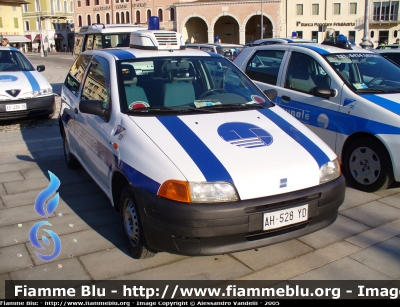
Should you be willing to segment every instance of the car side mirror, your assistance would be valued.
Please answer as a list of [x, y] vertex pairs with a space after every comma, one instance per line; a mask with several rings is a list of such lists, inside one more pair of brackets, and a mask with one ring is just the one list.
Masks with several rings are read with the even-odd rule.
[[325, 98], [329, 99], [330, 97], [334, 97], [336, 93], [335, 92], [335, 91], [328, 88], [316, 87], [313, 90], [313, 95], [318, 97]]
[[104, 102], [99, 100], [80, 100], [79, 105], [79, 110], [80, 112], [90, 114], [97, 115], [103, 118], [108, 122], [110, 115], [110, 110], [103, 107]]
[[230, 57], [228, 58], [232, 57], [232, 52], [231, 51], [228, 51], [224, 52], [224, 57]]
[[277, 95], [277, 91], [274, 89], [270, 89], [262, 91], [264, 92], [264, 93], [270, 101], [274, 101], [276, 99]]
[[45, 71], [45, 65], [38, 65], [36, 69], [39, 73], [40, 72]]

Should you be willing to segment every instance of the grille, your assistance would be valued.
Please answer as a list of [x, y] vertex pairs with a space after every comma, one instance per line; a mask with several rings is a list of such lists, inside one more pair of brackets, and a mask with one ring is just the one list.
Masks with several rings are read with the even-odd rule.
[[50, 110], [47, 108], [36, 108], [38, 109], [30, 110], [17, 111], [9, 112], [0, 112], [0, 118], [5, 119], [5, 118], [20, 117], [24, 117], [38, 115], [46, 111], [48, 112]]
[[178, 45], [177, 38], [175, 33], [166, 33], [160, 32], [154, 34], [158, 42], [159, 46], [174, 45]]

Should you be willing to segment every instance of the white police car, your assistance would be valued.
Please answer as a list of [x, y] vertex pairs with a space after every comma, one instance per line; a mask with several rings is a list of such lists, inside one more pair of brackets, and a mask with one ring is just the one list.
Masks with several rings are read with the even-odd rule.
[[41, 65], [37, 66], [36, 70], [26, 56], [16, 48], [8, 47], [0, 47], [0, 120], [5, 120], [42, 116], [51, 118], [55, 112], [55, 97], [53, 93], [52, 87], [46, 79], [40, 72], [45, 70], [45, 66]]
[[60, 127], [64, 142], [65, 161], [73, 169], [81, 164], [106, 194], [115, 208], [120, 213], [128, 248], [134, 258], [147, 258], [159, 251], [188, 255], [202, 255], [221, 254], [264, 246], [298, 237], [323, 228], [334, 222], [345, 195], [345, 182], [336, 156], [332, 150], [301, 123], [275, 105], [231, 62], [218, 54], [186, 49], [179, 34], [175, 32], [143, 30], [131, 34], [130, 48], [115, 48], [83, 52], [71, 67], [62, 89]]
[[340, 160], [347, 178], [356, 188], [369, 192], [387, 188], [394, 180], [400, 181], [400, 142], [399, 138], [400, 130], [400, 68], [377, 53], [359, 48], [352, 48], [342, 36], [332, 41], [327, 41], [323, 44], [293, 44], [262, 46], [244, 49], [234, 61], [262, 90], [275, 89], [278, 94], [276, 100], [277, 104], [305, 124], [335, 151]]

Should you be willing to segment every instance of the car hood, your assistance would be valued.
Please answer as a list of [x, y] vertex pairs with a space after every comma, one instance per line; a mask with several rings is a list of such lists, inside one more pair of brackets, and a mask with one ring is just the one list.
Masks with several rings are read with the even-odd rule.
[[[52, 87], [43, 75], [37, 71], [17, 71], [15, 72], [11, 71], [9, 72], [0, 72], [0, 100], [6, 100], [23, 99], [35, 97], [39, 94], [36, 91], [46, 90]], [[52, 93], [46, 93], [47, 95]]]
[[280, 194], [315, 186], [319, 184], [319, 170], [322, 165], [336, 158], [332, 150], [306, 127], [279, 107], [276, 106], [268, 109], [234, 112], [178, 116], [170, 116], [146, 117], [132, 116], [131, 118], [171, 161], [189, 182], [231, 182], [236, 188], [242, 200]]
[[384, 108], [398, 115], [400, 115], [400, 94], [396, 93], [392, 93], [388, 94], [362, 94], [358, 95], [360, 96], [383, 108]]

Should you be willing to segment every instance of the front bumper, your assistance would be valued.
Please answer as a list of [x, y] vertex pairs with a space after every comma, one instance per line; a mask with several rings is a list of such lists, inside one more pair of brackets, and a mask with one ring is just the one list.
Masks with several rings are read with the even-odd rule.
[[[14, 100], [4, 101], [0, 101], [0, 120], [5, 120], [25, 118], [44, 116], [48, 115], [53, 113], [55, 106], [55, 95], [51, 95], [49, 96], [39, 97], [28, 99]], [[19, 104], [21, 103], [26, 103], [27, 106], [27, 110], [13, 111], [6, 112], [6, 105]]]
[[[338, 213], [338, 209], [344, 200], [346, 187], [343, 175], [338, 178], [325, 184], [295, 192], [268, 197], [235, 202], [212, 204], [191, 204], [175, 202], [155, 195], [144, 190], [134, 187], [136, 198], [141, 215], [142, 223], [147, 243], [153, 250], [185, 255], [204, 255], [223, 254], [256, 248], [269, 245], [299, 237], [316, 231], [329, 225], [335, 221]], [[309, 212], [307, 221], [285, 227], [263, 232], [263, 213], [300, 206], [307, 203]]]

